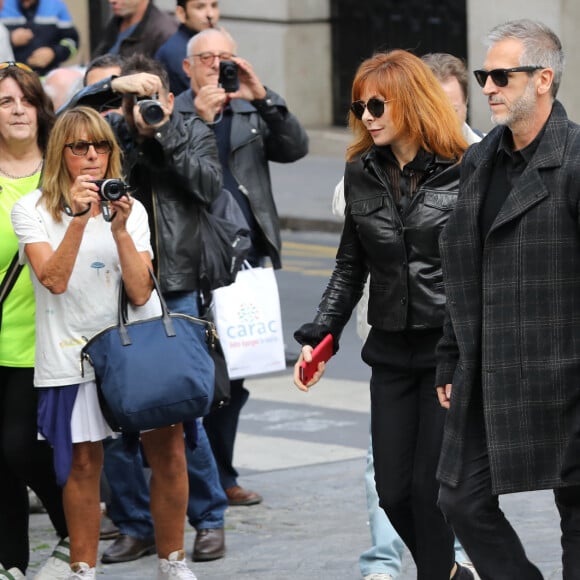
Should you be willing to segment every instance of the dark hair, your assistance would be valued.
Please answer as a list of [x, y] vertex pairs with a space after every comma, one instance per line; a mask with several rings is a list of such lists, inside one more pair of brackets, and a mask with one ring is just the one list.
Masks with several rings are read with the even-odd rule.
[[33, 72], [29, 72], [13, 65], [1, 70], [0, 71], [0, 82], [9, 77], [13, 79], [19, 86], [27, 100], [36, 108], [37, 114], [37, 143], [44, 156], [46, 152], [49, 134], [55, 121], [55, 117], [53, 105], [51, 100], [44, 90], [38, 75]]
[[122, 69], [124, 63], [124, 59], [121, 55], [113, 54], [105, 54], [95, 58], [88, 63], [83, 80], [83, 85], [86, 86], [87, 84], [87, 79], [90, 72], [95, 69], [114, 67], [119, 67]]
[[461, 59], [448, 53], [429, 53], [421, 57], [421, 58], [430, 68], [440, 82], [444, 82], [451, 78], [456, 78], [459, 84], [463, 94], [466, 104], [468, 100], [468, 72], [465, 62]]
[[134, 54], [125, 59], [121, 71], [122, 76], [144, 72], [156, 75], [161, 79], [161, 82], [166, 92], [170, 92], [170, 85], [167, 71], [161, 63], [142, 54], [138, 53], [134, 53]]
[[177, 0], [176, 5], [185, 8], [187, 3], [190, 0]]

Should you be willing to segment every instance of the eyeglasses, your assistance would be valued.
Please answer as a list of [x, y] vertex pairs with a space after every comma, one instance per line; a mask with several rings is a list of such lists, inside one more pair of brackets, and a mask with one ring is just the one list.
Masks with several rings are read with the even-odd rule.
[[97, 154], [107, 154], [111, 152], [112, 148], [111, 143], [105, 139], [101, 141], [95, 142], [79, 141], [72, 143], [65, 144], [65, 148], [66, 147], [70, 148], [72, 153], [76, 156], [85, 156], [88, 152], [90, 147], [93, 146]]
[[202, 64], [208, 66], [214, 63], [215, 58], [222, 60], [232, 60], [230, 59], [236, 55], [228, 52], [212, 53], [214, 52], [201, 52], [203, 53], [194, 54], [189, 57], [198, 57]]
[[31, 68], [27, 65], [23, 63], [12, 61], [6, 61], [0, 63], [0, 71], [11, 67], [15, 67], [29, 73], [34, 73], [33, 69]]
[[361, 120], [365, 110], [367, 108], [369, 112], [373, 117], [377, 118], [382, 116], [384, 112], [385, 104], [392, 101], [392, 99], [388, 100], [384, 100], [374, 97], [365, 102], [361, 100], [352, 102], [350, 108], [355, 117]]
[[473, 73], [479, 85], [483, 88], [487, 82], [487, 78], [491, 75], [492, 82], [499, 87], [506, 87], [509, 81], [509, 77], [510, 73], [523, 72], [529, 73], [546, 68], [542, 66], [518, 66], [520, 67], [506, 68], [500, 68], [487, 71], [482, 69], [473, 71]]

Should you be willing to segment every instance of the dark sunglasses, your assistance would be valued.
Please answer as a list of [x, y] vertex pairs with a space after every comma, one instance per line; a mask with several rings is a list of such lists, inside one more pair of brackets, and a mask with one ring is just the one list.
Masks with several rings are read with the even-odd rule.
[[85, 156], [88, 152], [90, 147], [93, 146], [97, 154], [107, 154], [111, 152], [112, 148], [111, 143], [105, 139], [101, 141], [95, 142], [79, 141], [72, 143], [65, 144], [65, 146], [71, 149], [72, 153], [76, 156]]
[[491, 75], [492, 82], [499, 87], [506, 87], [509, 81], [509, 76], [511, 73], [522, 72], [530, 73], [545, 68], [542, 66], [518, 66], [520, 67], [506, 68], [500, 68], [487, 71], [482, 69], [473, 71], [473, 73], [479, 85], [483, 88], [487, 82], [487, 78]]
[[7, 61], [0, 63], [0, 71], [11, 67], [15, 67], [29, 73], [34, 73], [33, 69], [31, 68], [27, 65], [19, 62], [11, 61]]
[[373, 117], [378, 118], [382, 116], [384, 112], [385, 104], [391, 101], [392, 99], [388, 100], [384, 100], [374, 97], [365, 102], [361, 100], [352, 102], [350, 106], [350, 109], [357, 119], [361, 120], [366, 108]]

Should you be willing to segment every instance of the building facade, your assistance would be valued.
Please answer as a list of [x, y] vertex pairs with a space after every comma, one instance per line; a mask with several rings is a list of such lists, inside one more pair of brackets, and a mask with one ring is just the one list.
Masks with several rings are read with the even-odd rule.
[[[471, 69], [480, 67], [486, 55], [482, 40], [486, 32], [495, 25], [510, 19], [525, 17], [544, 21], [560, 35], [568, 59], [559, 97], [572, 119], [580, 121], [580, 83], [572, 72], [580, 70], [580, 36], [577, 32], [580, 21], [580, 3], [562, 0], [434, 0], [270, 0], [220, 0], [223, 26], [229, 30], [238, 43], [238, 53], [251, 61], [262, 81], [286, 98], [292, 110], [307, 127], [327, 127], [344, 124], [350, 98], [350, 84], [357, 64], [376, 49], [403, 48], [412, 50], [419, 54], [432, 51], [447, 51], [466, 58]], [[106, 21], [108, 2], [104, 0], [66, 0], [84, 41], [75, 61], [82, 64], [90, 60], [90, 37], [101, 21]], [[473, 78], [471, 85], [470, 116], [472, 125], [484, 131], [491, 129], [487, 104]], [[155, 0], [156, 5], [168, 11], [174, 11], [176, 0]]]

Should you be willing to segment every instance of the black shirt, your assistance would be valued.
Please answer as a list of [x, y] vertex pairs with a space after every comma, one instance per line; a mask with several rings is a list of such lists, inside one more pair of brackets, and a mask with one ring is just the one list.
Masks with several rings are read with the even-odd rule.
[[535, 153], [545, 130], [543, 128], [533, 141], [522, 150], [514, 150], [511, 130], [506, 128], [499, 143], [487, 190], [481, 209], [479, 219], [482, 245], [495, 219], [514, 185], [525, 169]]

